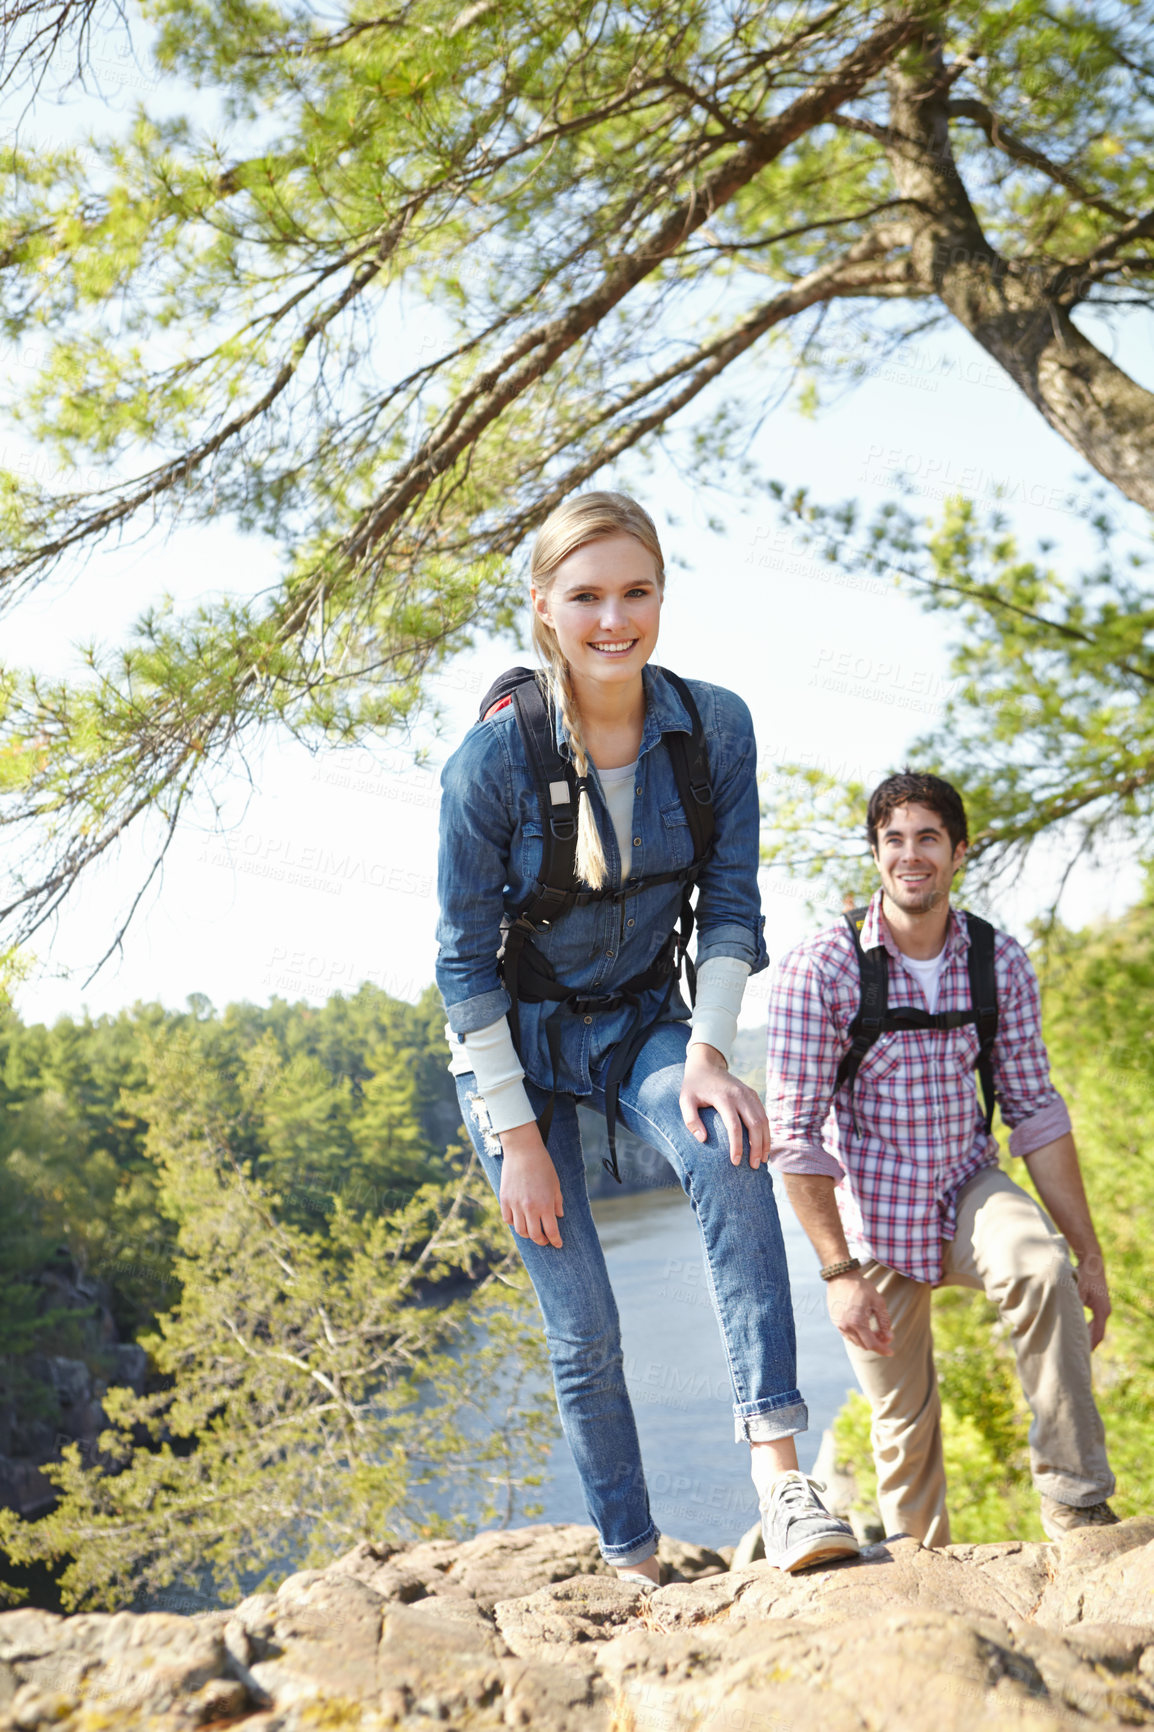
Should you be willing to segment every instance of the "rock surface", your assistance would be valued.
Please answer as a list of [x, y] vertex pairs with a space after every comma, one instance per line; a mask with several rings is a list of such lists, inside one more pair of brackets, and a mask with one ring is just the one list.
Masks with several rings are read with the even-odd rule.
[[[78, 1358], [34, 1352], [19, 1356], [0, 1368], [0, 1391], [0, 1506], [10, 1507], [29, 1520], [45, 1514], [55, 1502], [55, 1489], [40, 1469], [60, 1459], [63, 1448], [77, 1443], [86, 1466], [99, 1459], [97, 1440], [108, 1424], [101, 1399], [111, 1385], [126, 1386], [143, 1393], [148, 1363], [144, 1349], [135, 1343], [118, 1341], [110, 1283], [82, 1270], [63, 1252], [32, 1278], [38, 1314], [72, 1315], [72, 1332], [84, 1357]], [[24, 1385], [20, 1398], [16, 1398], [8, 1384]]]
[[0, 1732], [180, 1731], [237, 1724], [245, 1732], [368, 1729], [534, 1728], [555, 1732], [758, 1732], [818, 1724], [827, 1732], [1047, 1732], [1047, 1728], [1154, 1726], [1154, 1521], [1141, 1519], [1072, 1535], [1059, 1546], [1012, 1542], [929, 1551], [908, 1538], [872, 1545], [856, 1560], [787, 1577], [761, 1562], [728, 1569], [726, 1557], [700, 1547], [662, 1542], [663, 1585], [654, 1592], [617, 1578], [599, 1559], [592, 1529], [568, 1525], [485, 1533], [464, 1544], [431, 1542], [398, 1549], [363, 1544], [325, 1570], [299, 1572], [272, 1594], [256, 1594], [231, 1610], [181, 1617], [166, 1613], [57, 1615], [29, 1609], [0, 1614]]

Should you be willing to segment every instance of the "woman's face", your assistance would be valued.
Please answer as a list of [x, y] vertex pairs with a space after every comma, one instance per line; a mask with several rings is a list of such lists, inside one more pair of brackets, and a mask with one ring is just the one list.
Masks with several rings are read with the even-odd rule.
[[575, 680], [620, 683], [637, 679], [656, 646], [662, 596], [653, 557], [633, 535], [619, 533], [584, 544], [557, 567], [544, 594], [534, 585], [530, 592], [535, 610], [553, 630]]

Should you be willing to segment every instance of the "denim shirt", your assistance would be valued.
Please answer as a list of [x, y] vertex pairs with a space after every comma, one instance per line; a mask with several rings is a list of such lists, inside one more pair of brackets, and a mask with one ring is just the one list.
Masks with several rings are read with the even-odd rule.
[[[496, 1022], [511, 1006], [497, 967], [501, 920], [524, 904], [540, 872], [543, 852], [541, 812], [511, 704], [475, 725], [446, 763], [441, 778], [437, 981], [454, 1035], [460, 1037]], [[583, 992], [611, 992], [654, 962], [678, 919], [682, 891], [677, 883], [644, 888], [643, 878], [686, 867], [693, 860], [693, 844], [664, 734], [693, 731], [685, 707], [659, 669], [644, 668], [646, 711], [636, 773], [630, 870], [620, 897], [575, 908], [534, 940], [563, 983]], [[703, 682], [688, 681], [703, 724], [709, 760], [716, 828], [713, 853], [698, 877], [696, 962], [718, 955], [740, 958], [755, 972], [767, 967], [757, 879], [760, 819], [753, 726], [747, 706], [733, 692]], [[563, 1013], [557, 1087], [563, 1093], [588, 1095], [612, 1048], [629, 1030], [633, 1014], [628, 1006], [585, 1016]], [[520, 1058], [530, 1080], [548, 1089], [553, 1081], [543, 1024], [555, 1005], [520, 1002]], [[590, 768], [590, 789], [612, 886], [621, 883], [621, 860], [596, 769]], [[642, 995], [642, 1014], [649, 1022], [659, 1013], [664, 988]], [[665, 1015], [685, 1021], [690, 1011], [675, 990]], [[558, 716], [555, 735], [560, 752], [569, 753]]]

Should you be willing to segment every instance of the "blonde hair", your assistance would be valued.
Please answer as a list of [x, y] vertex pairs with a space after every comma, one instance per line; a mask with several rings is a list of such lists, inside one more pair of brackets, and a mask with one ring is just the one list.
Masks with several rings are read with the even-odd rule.
[[[539, 595], [547, 595], [553, 576], [566, 558], [588, 543], [622, 533], [634, 536], [653, 557], [659, 588], [664, 585], [664, 563], [657, 532], [650, 515], [627, 495], [604, 491], [576, 495], [555, 509], [541, 526], [534, 543], [530, 561], [530, 578]], [[586, 787], [590, 767], [568, 665], [552, 628], [534, 608], [530, 635], [540, 657], [549, 695], [558, 710], [579, 780], [576, 866], [578, 874], [592, 889], [602, 888], [608, 871], [603, 845]]]

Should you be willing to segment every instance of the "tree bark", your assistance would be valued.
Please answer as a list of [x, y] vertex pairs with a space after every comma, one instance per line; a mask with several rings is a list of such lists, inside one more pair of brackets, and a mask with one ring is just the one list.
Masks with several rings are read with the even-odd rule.
[[888, 158], [901, 194], [917, 202], [911, 208], [914, 274], [1003, 368], [1059, 435], [1131, 500], [1154, 512], [1154, 394], [1138, 385], [1075, 327], [1068, 312], [1075, 290], [1062, 295], [1054, 289], [1059, 267], [1004, 260], [987, 241], [954, 161], [949, 135], [948, 95], [938, 43], [926, 37], [919, 65], [894, 60], [887, 70], [891, 121], [885, 138]]

